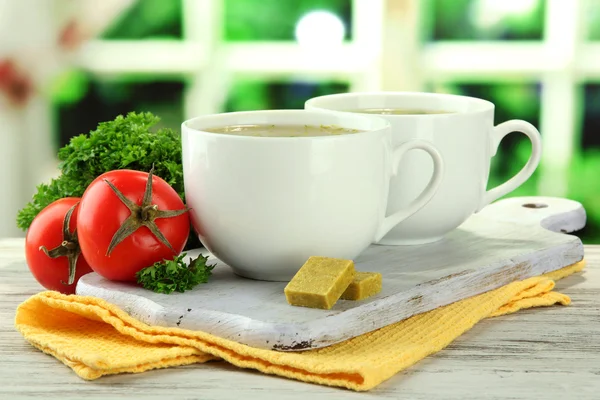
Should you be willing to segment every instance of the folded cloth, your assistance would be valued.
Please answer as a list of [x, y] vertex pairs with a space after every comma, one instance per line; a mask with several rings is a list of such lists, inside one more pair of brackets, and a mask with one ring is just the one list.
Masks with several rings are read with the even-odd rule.
[[510, 313], [526, 308], [571, 303], [568, 296], [552, 291], [557, 280], [584, 269], [585, 261], [551, 273], [511, 283], [505, 286], [410, 318], [341, 343], [324, 348], [301, 352], [281, 352], [255, 348], [198, 331], [145, 325], [117, 307], [99, 298], [74, 295], [63, 295], [57, 292], [47, 291], [34, 295], [19, 306], [16, 315], [16, 327], [33, 346], [55, 357], [68, 366], [83, 379], [92, 380], [105, 375], [123, 373], [137, 373], [153, 369], [185, 365], [213, 360], [224, 360], [236, 366], [303, 381], [364, 391], [372, 388], [429, 355], [438, 352], [482, 319]]

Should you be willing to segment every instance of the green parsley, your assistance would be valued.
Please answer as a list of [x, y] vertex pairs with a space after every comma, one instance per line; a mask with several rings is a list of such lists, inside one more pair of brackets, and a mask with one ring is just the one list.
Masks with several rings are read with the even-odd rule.
[[39, 186], [31, 201], [17, 214], [17, 225], [25, 231], [40, 211], [55, 200], [66, 197], [81, 197], [89, 184], [98, 176], [109, 171], [119, 169], [131, 169], [149, 172], [154, 164], [154, 174], [165, 180], [184, 198], [181, 140], [178, 132], [164, 128], [150, 131], [161, 119], [150, 113], [137, 113], [131, 112], [125, 116], [119, 115], [112, 121], [99, 123], [98, 128], [87, 135], [80, 135], [71, 139], [69, 144], [60, 149], [58, 153], [61, 176]]
[[147, 289], [158, 293], [169, 294], [175, 291], [182, 293], [187, 290], [190, 290], [200, 283], [206, 283], [211, 275], [214, 265], [206, 265], [208, 258], [201, 255], [191, 261], [188, 267], [183, 260], [187, 253], [183, 253], [172, 260], [166, 260], [156, 263], [149, 267], [142, 269], [136, 274], [137, 282]]

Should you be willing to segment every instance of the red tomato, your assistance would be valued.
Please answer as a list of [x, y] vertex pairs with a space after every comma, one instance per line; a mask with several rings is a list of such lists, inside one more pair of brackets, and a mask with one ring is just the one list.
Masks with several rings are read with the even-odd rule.
[[[65, 294], [71, 294], [75, 293], [76, 284], [80, 277], [92, 271], [84, 257], [79, 253], [75, 266], [75, 273], [73, 281], [69, 285], [69, 256], [60, 254], [69, 254], [74, 257], [79, 251], [76, 237], [66, 237], [63, 233], [63, 226], [67, 212], [81, 200], [73, 197], [57, 200], [46, 207], [34, 219], [27, 232], [26, 239], [26, 260], [29, 268], [35, 278], [44, 288], [61, 292]], [[76, 206], [71, 216], [68, 227], [68, 236], [74, 233], [77, 223], [79, 206]], [[43, 251], [42, 246], [52, 255], [56, 255], [56, 258], [52, 258]]]
[[[187, 210], [177, 192], [165, 181], [159, 177], [141, 171], [129, 170], [116, 170], [105, 173], [94, 180], [88, 187], [82, 197], [77, 226], [79, 239], [82, 252], [94, 271], [105, 278], [116, 281], [136, 281], [136, 273], [140, 270], [164, 259], [171, 259], [182, 251], [189, 236], [190, 224]], [[151, 192], [144, 203], [149, 176], [151, 179]]]

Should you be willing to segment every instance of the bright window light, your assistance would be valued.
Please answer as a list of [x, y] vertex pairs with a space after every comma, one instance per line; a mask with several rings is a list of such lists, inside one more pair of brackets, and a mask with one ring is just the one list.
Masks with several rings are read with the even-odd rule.
[[296, 26], [295, 33], [296, 40], [301, 46], [311, 48], [321, 48], [338, 46], [343, 43], [345, 35], [345, 26], [341, 19], [336, 15], [327, 11], [312, 11], [301, 17]]

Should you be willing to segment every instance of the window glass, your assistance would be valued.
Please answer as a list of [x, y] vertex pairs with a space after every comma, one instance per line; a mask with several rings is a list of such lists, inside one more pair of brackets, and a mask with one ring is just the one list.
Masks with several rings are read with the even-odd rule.
[[125, 40], [148, 39], [165, 38], [182, 39], [182, 0], [138, 0], [119, 17], [103, 34], [101, 39], [118, 39]]
[[146, 79], [142, 78], [136, 79], [131, 77], [124, 79], [103, 79], [90, 77], [87, 81], [80, 83], [85, 86], [80, 97], [75, 101], [69, 101], [55, 102], [56, 123], [59, 134], [58, 145], [62, 147], [74, 136], [94, 130], [100, 122], [111, 120], [120, 114], [124, 115], [132, 111], [141, 112], [151, 112], [161, 118], [160, 127], [168, 127], [179, 131], [184, 117], [183, 112], [183, 102], [184, 82], [177, 80]]
[[237, 111], [271, 109], [303, 109], [305, 101], [313, 97], [329, 94], [347, 92], [349, 88], [348, 84], [343, 82], [324, 82], [320, 83], [298, 82], [279, 82], [247, 81], [241, 80], [234, 83], [230, 91], [226, 106], [226, 111]]
[[424, 18], [429, 22], [429, 36], [431, 40], [524, 40], [542, 40], [544, 27], [545, 1], [537, 0], [427, 0], [423, 9], [428, 11]]
[[[299, 21], [309, 13], [317, 11], [324, 11], [332, 15], [343, 23], [345, 30], [345, 40], [352, 40], [352, 28], [351, 24], [352, 16], [351, 0], [224, 0], [224, 38], [229, 41], [295, 41], [295, 29]], [[317, 17], [305, 20], [306, 26], [309, 31], [335, 29], [335, 20]]]

